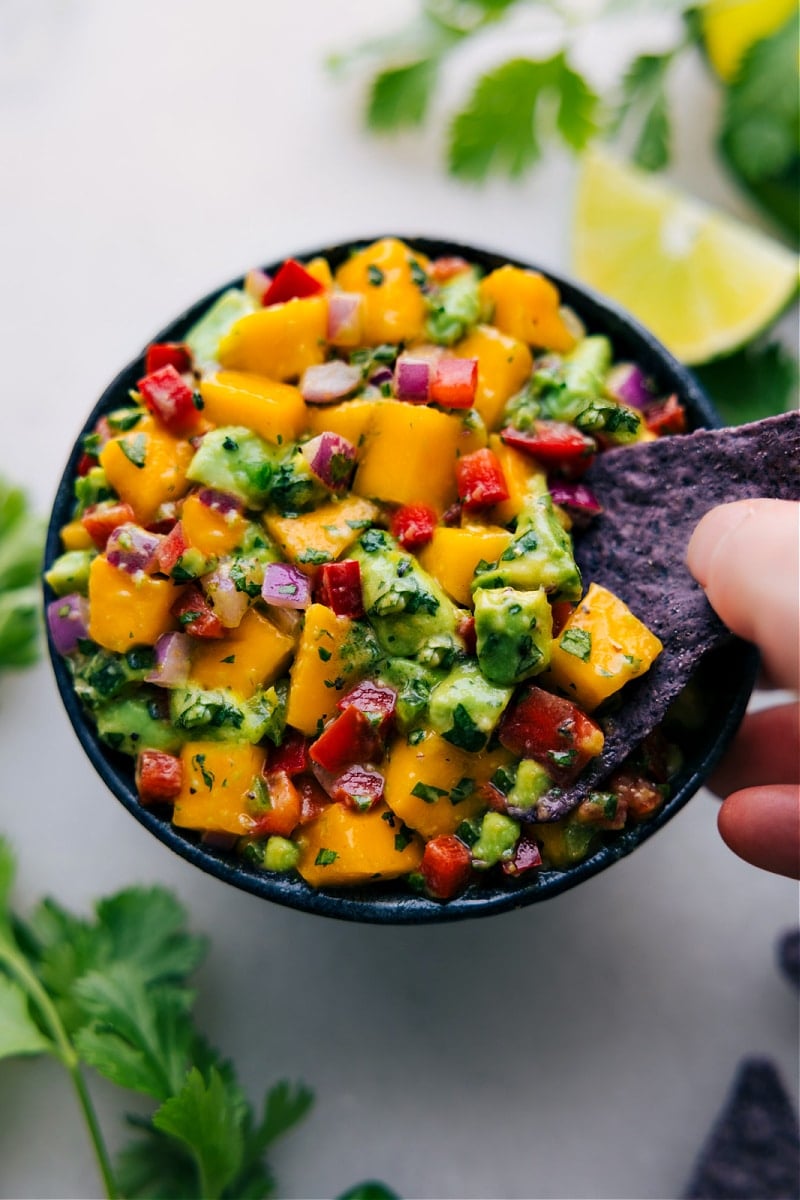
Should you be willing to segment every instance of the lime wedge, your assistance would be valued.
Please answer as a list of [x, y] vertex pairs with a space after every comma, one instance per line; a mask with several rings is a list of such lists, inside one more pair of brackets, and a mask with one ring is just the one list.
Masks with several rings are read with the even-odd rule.
[[737, 349], [770, 324], [794, 296], [798, 283], [798, 259], [791, 251], [738, 221], [675, 190], [646, 173], [593, 151], [583, 161], [579, 182], [573, 234], [573, 270], [578, 277], [631, 312], [680, 359], [689, 364], [702, 363]]
[[753, 43], [774, 33], [785, 23], [796, 9], [797, 0], [709, 0], [700, 10], [703, 38], [709, 59], [718, 76], [729, 83], [734, 78], [744, 55]]

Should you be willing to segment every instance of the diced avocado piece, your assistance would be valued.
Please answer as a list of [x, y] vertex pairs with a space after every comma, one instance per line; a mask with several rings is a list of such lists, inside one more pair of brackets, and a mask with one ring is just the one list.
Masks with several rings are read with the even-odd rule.
[[194, 737], [200, 736], [204, 739], [256, 744], [267, 736], [276, 744], [280, 742], [285, 722], [285, 687], [275, 686], [257, 693], [246, 701], [229, 690], [221, 689], [203, 689], [190, 686], [171, 690], [170, 698], [170, 714], [173, 725], [180, 731], [190, 731]]
[[190, 329], [183, 339], [192, 353], [195, 366], [201, 367], [207, 366], [215, 362], [220, 341], [238, 320], [254, 311], [256, 307], [255, 301], [242, 289], [232, 288], [225, 291], [214, 303], [211, 307]]
[[73, 593], [88, 594], [89, 567], [98, 552], [93, 549], [67, 551], [60, 555], [45, 574], [45, 579], [56, 595], [61, 596]]
[[263, 857], [263, 866], [268, 870], [280, 872], [286, 872], [292, 870], [300, 859], [300, 849], [295, 843], [288, 839], [276, 835], [269, 838], [264, 848]]
[[177, 560], [170, 573], [171, 577], [178, 582], [187, 582], [198, 578], [209, 571], [212, 565], [212, 560], [207, 559], [196, 547], [189, 547]]
[[275, 468], [275, 449], [246, 427], [230, 426], [215, 428], [204, 436], [189, 466], [187, 478], [191, 481], [235, 495], [250, 507], [263, 507], [267, 501]]
[[441, 680], [441, 675], [413, 660], [398, 658], [390, 658], [381, 665], [378, 681], [395, 690], [397, 694], [396, 707], [396, 721], [401, 731], [405, 732], [422, 722], [427, 711], [431, 690]]
[[444, 680], [432, 690], [429, 703], [429, 724], [446, 740], [462, 749], [473, 752], [483, 749], [496, 726], [512, 695], [511, 687], [499, 687], [487, 681], [474, 660], [468, 659], [456, 664]]
[[544, 589], [558, 599], [579, 600], [581, 596], [581, 577], [573, 555], [571, 538], [558, 521], [549, 494], [538, 498], [524, 509], [517, 519], [517, 529], [513, 540], [496, 564], [478, 564], [472, 589], [509, 587], [521, 590]]
[[330, 494], [311, 470], [298, 445], [292, 445], [286, 449], [276, 462], [274, 474], [271, 482], [269, 501], [284, 515], [291, 515], [309, 510], [327, 498]]
[[281, 556], [261, 525], [251, 521], [247, 526], [239, 553], [233, 555], [229, 571], [230, 578], [237, 590], [245, 593], [252, 598], [260, 597], [264, 576], [264, 568], [268, 563], [280, 561]]
[[88, 508], [104, 500], [115, 498], [116, 494], [110, 485], [104, 469], [99, 466], [95, 466], [82, 476], [78, 476], [75, 480], [74, 489], [76, 504], [73, 513], [73, 519], [80, 518]]
[[553, 786], [553, 781], [546, 769], [534, 759], [524, 759], [519, 762], [514, 783], [507, 795], [507, 802], [510, 807], [522, 809], [529, 809], [534, 807], [538, 802]]
[[456, 633], [459, 611], [435, 579], [422, 569], [415, 557], [403, 551], [392, 536], [380, 529], [370, 529], [362, 536], [350, 556], [360, 563], [364, 604], [367, 617], [386, 653], [393, 656], [412, 657], [424, 652], [430, 642], [436, 649], [434, 665], [442, 661], [442, 647], [462, 648]]
[[433, 289], [428, 298], [430, 312], [425, 325], [426, 338], [438, 345], [452, 345], [462, 339], [481, 316], [481, 308], [478, 273], [473, 269], [462, 271], [445, 283]]
[[541, 415], [548, 418], [571, 422], [589, 405], [602, 396], [606, 376], [612, 362], [612, 349], [609, 339], [602, 335], [584, 337], [562, 361], [550, 370], [545, 369], [535, 374], [535, 385], [539, 393]]
[[590, 826], [572, 822], [559, 822], [533, 825], [532, 831], [542, 847], [543, 855], [548, 865], [556, 869], [564, 869], [584, 859], [592, 848], [596, 835], [595, 829]]
[[184, 739], [183, 733], [169, 722], [157, 716], [157, 704], [142, 697], [130, 697], [117, 700], [100, 707], [95, 712], [98, 734], [111, 748], [130, 755], [136, 755], [141, 750], [147, 748], [174, 752], [179, 749]]
[[575, 420], [575, 426], [587, 435], [602, 434], [604, 438], [616, 445], [628, 444], [637, 440], [641, 431], [642, 421], [640, 414], [633, 409], [609, 399], [599, 399], [592, 402], [578, 414]]
[[99, 648], [91, 657], [71, 659], [76, 693], [86, 705], [92, 708], [100, 706], [117, 697], [128, 685], [142, 683], [147, 675], [155, 667], [155, 653], [151, 647], [134, 647], [124, 655]]
[[504, 814], [490, 811], [484, 815], [478, 839], [471, 847], [474, 866], [479, 869], [487, 869], [499, 862], [510, 858], [520, 835], [520, 825]]
[[504, 587], [493, 589], [478, 588], [475, 595], [475, 623], [478, 661], [483, 675], [492, 683], [512, 685], [542, 672], [549, 665], [552, 634], [552, 611], [544, 588], [525, 591]]

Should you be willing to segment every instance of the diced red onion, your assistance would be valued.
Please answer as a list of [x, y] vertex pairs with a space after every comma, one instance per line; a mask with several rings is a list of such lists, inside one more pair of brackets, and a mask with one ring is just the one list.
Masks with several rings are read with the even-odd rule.
[[190, 666], [190, 657], [192, 641], [188, 635], [180, 632], [168, 632], [159, 637], [155, 645], [156, 666], [145, 678], [146, 682], [167, 688], [181, 686], [188, 680]]
[[369, 381], [373, 386], [380, 387], [384, 384], [393, 382], [394, 375], [392, 371], [389, 367], [384, 365], [379, 367], [370, 377]]
[[602, 507], [594, 493], [584, 484], [579, 481], [557, 479], [550, 481], [548, 485], [553, 502], [569, 510], [571, 514], [587, 518], [593, 517], [602, 512]]
[[642, 371], [637, 365], [630, 363], [623, 363], [615, 366], [611, 369], [606, 379], [605, 388], [608, 395], [619, 402], [641, 409], [653, 400], [654, 396]]
[[395, 394], [399, 399], [422, 403], [427, 402], [429, 395], [431, 376], [431, 362], [426, 359], [403, 354], [397, 358], [395, 370]]
[[325, 769], [312, 759], [310, 761], [311, 771], [323, 790], [329, 797], [333, 798], [333, 793], [338, 782], [339, 777], [339, 773]]
[[157, 569], [156, 558], [163, 539], [161, 535], [149, 531], [131, 522], [127, 522], [115, 528], [109, 537], [106, 548], [106, 556], [110, 564], [131, 574], [142, 572], [151, 573]]
[[209, 488], [204, 488], [199, 493], [198, 499], [206, 506], [214, 509], [225, 516], [230, 512], [242, 512], [244, 507], [241, 501], [236, 497], [224, 492]]
[[203, 578], [203, 589], [213, 607], [215, 614], [225, 628], [235, 628], [240, 624], [249, 606], [249, 598], [245, 591], [238, 590], [230, 576], [230, 565], [224, 564]]
[[270, 563], [265, 566], [262, 596], [267, 605], [296, 609], [305, 609], [311, 604], [311, 581], [299, 568], [287, 563]]
[[361, 341], [363, 319], [364, 297], [359, 293], [332, 292], [328, 300], [327, 339], [331, 345], [346, 347], [358, 346]]
[[326, 404], [345, 398], [357, 388], [361, 382], [361, 370], [356, 366], [352, 366], [340, 360], [333, 360], [323, 364], [307, 368], [301, 380], [300, 389], [304, 399], [309, 403]]
[[311, 470], [326, 487], [333, 491], [346, 489], [349, 485], [357, 453], [356, 448], [349, 440], [338, 434], [331, 432], [324, 432], [303, 445], [300, 451]]
[[63, 655], [69, 655], [77, 649], [79, 640], [86, 638], [88, 634], [89, 604], [85, 597], [76, 592], [56, 599], [49, 603], [46, 610], [47, 622], [52, 641], [57, 651]]

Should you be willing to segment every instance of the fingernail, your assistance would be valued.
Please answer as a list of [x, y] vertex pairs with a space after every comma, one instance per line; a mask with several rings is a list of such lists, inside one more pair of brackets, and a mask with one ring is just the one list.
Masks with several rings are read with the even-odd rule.
[[721, 505], [710, 510], [700, 521], [694, 531], [687, 548], [686, 562], [691, 572], [704, 588], [707, 584], [712, 557], [723, 541], [749, 518], [754, 510], [751, 503], [745, 500]]

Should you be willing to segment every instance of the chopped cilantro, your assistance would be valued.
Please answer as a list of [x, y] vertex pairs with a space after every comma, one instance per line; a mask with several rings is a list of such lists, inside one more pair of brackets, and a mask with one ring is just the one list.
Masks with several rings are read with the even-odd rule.
[[475, 723], [464, 705], [459, 703], [455, 708], [453, 714], [453, 727], [442, 735], [448, 742], [462, 749], [472, 752], [476, 752], [482, 749], [487, 739]]
[[472, 795], [475, 789], [476, 782], [474, 778], [468, 777], [462, 777], [450, 791], [450, 798], [451, 804], [456, 805], [462, 802]]
[[141, 469], [145, 466], [147, 446], [147, 438], [145, 434], [141, 433], [131, 438], [121, 438], [118, 443], [120, 449], [125, 456], [137, 469]]
[[210, 790], [213, 788], [215, 777], [214, 773], [205, 767], [206, 754], [202, 753], [193, 755], [192, 762], [200, 772], [206, 787]]
[[332, 656], [332, 652], [324, 647], [320, 646], [318, 649], [318, 654], [320, 659], [324, 662], [329, 662]]
[[577, 628], [572, 628], [564, 631], [559, 642], [561, 649], [584, 662], [588, 662], [590, 658], [592, 649], [592, 636], [589, 630]]
[[434, 785], [428, 785], [420, 781], [415, 784], [410, 794], [421, 799], [427, 804], [434, 804], [440, 797], [448, 795], [447, 791]]
[[320, 866], [328, 866], [333, 864], [338, 857], [338, 853], [330, 849], [322, 848], [318, 852], [315, 861], [315, 865]]
[[368, 267], [367, 272], [368, 281], [371, 286], [380, 286], [384, 281], [384, 273], [375, 265], [371, 263]]

